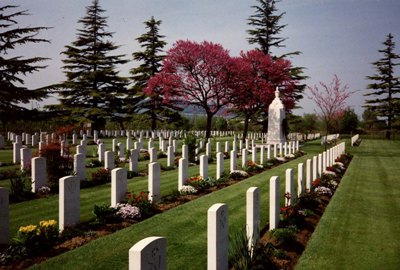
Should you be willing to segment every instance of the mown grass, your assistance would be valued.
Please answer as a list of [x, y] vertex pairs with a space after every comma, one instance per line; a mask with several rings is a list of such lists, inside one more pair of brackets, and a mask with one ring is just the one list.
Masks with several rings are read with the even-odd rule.
[[332, 199], [297, 266], [297, 270], [308, 269], [400, 269], [400, 190], [400, 141], [363, 140], [360, 147], [352, 149], [354, 156], [350, 166], [341, 182], [340, 186]]
[[[126, 269], [128, 265], [128, 249], [143, 238], [151, 236], [163, 236], [167, 238], [167, 257], [168, 269], [206, 269], [207, 255], [207, 210], [215, 203], [227, 203], [229, 208], [229, 225], [231, 233], [245, 224], [246, 191], [249, 187], [256, 186], [261, 188], [261, 217], [263, 226], [267, 223], [268, 217], [269, 195], [269, 178], [274, 175], [281, 176], [281, 200], [283, 205], [284, 181], [284, 173], [287, 168], [297, 168], [298, 163], [303, 162], [313, 154], [321, 150], [321, 146], [315, 142], [309, 145], [306, 150], [309, 154], [300, 158], [266, 171], [236, 184], [212, 193], [158, 215], [113, 234], [91, 242], [84, 246], [51, 259], [33, 268], [34, 269]], [[97, 258], [89, 261], [88, 258]], [[164, 178], [160, 181], [164, 183]]]

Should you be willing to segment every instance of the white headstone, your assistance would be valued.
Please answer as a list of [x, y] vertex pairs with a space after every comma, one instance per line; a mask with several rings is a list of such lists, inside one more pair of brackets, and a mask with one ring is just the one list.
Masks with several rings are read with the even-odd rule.
[[174, 158], [175, 160], [174, 154], [173, 147], [171, 144], [169, 147], [168, 145], [167, 152], [167, 167], [173, 167], [174, 165]]
[[4, 244], [6, 246], [9, 242], [9, 192], [7, 188], [1, 187], [0, 188], [0, 245]]
[[123, 201], [125, 194], [127, 191], [127, 173], [126, 169], [122, 168], [116, 168], [111, 171], [111, 206], [114, 207], [119, 203]]
[[16, 164], [20, 163], [21, 161], [21, 155], [20, 150], [22, 147], [22, 143], [20, 142], [14, 142], [13, 145], [13, 163]]
[[286, 168], [285, 181], [285, 196], [287, 193], [290, 197], [290, 199], [285, 198], [285, 205], [288, 206], [294, 205], [295, 197], [294, 186], [294, 182], [293, 177], [294, 179], [293, 169], [289, 168], [287, 170]]
[[312, 178], [311, 182], [312, 181], [318, 178], [318, 158], [317, 156], [313, 156], [313, 160], [312, 171], [313, 172], [312, 174]]
[[22, 148], [20, 149], [21, 163], [21, 168], [20, 166], [21, 171], [26, 170], [30, 168], [31, 168], [32, 150], [29, 148]]
[[105, 160], [105, 152], [106, 148], [104, 143], [100, 143], [98, 146], [98, 159], [101, 163], [102, 162]]
[[118, 152], [120, 160], [124, 160], [125, 158], [125, 149], [124, 144], [120, 143], [117, 144], [118, 148]]
[[245, 148], [243, 148], [242, 151], [242, 168], [245, 168], [247, 166], [248, 158], [248, 150]]
[[255, 163], [257, 163], [257, 148], [256, 147], [252, 147], [252, 161]]
[[178, 190], [181, 190], [183, 185], [185, 185], [185, 182], [188, 177], [188, 159], [184, 158], [180, 158], [179, 160], [179, 164], [178, 181]]
[[280, 181], [279, 176], [272, 176], [270, 179], [270, 201], [269, 222], [269, 229], [272, 230], [278, 228], [280, 217]]
[[231, 150], [230, 153], [230, 172], [235, 171], [237, 168], [237, 155], [235, 150]]
[[298, 194], [297, 192], [298, 197], [302, 194], [300, 193], [304, 193], [305, 189], [304, 172], [304, 167], [303, 163], [299, 163], [298, 166], [298, 180], [297, 178], [298, 186]]
[[224, 154], [222, 152], [218, 152], [220, 153], [217, 153], [216, 158], [217, 165], [216, 172], [216, 179], [218, 179], [222, 177], [224, 172]]
[[201, 155], [200, 158], [200, 176], [204, 177], [202, 178], [204, 179], [208, 178], [208, 156], [206, 155]]
[[247, 246], [252, 253], [254, 249], [254, 246], [259, 238], [260, 232], [260, 189], [257, 187], [250, 187], [246, 193], [246, 221], [247, 237], [249, 241]]
[[228, 269], [228, 246], [229, 242], [228, 237], [228, 205], [219, 203], [221, 204], [215, 204], [208, 209], [207, 244], [207, 270], [224, 270]]
[[150, 161], [149, 161], [150, 163], [155, 162], [157, 162], [157, 152], [156, 148], [152, 147], [154, 148], [151, 148], [149, 152], [150, 156]]
[[322, 154], [318, 154], [318, 175], [319, 177], [322, 176], [323, 168], [323, 156]]
[[160, 164], [156, 162], [153, 162], [148, 165], [148, 182], [149, 196], [149, 200], [153, 202], [160, 200], [160, 177], [161, 169]]
[[34, 157], [36, 158], [32, 158], [31, 170], [32, 178], [32, 191], [33, 193], [37, 192], [39, 188], [46, 185], [46, 158], [42, 157]]
[[130, 151], [129, 166], [129, 170], [133, 172], [137, 172], [138, 170], [138, 164], [139, 150], [137, 149], [131, 149]]
[[67, 227], [75, 226], [79, 223], [80, 217], [80, 183], [79, 179], [75, 176], [65, 176], [59, 180], [59, 230], [62, 231]]
[[307, 159], [306, 164], [306, 190], [309, 192], [311, 190], [312, 184], [312, 163], [311, 159]]
[[115, 163], [114, 152], [110, 151], [106, 151], [105, 153], [104, 166], [105, 169], [111, 170], [115, 168]]
[[265, 162], [265, 147], [262, 145], [261, 144], [260, 151], [260, 164], [264, 164]]
[[182, 158], [189, 159], [188, 152], [188, 145], [184, 145], [186, 144], [182, 145]]
[[74, 160], [73, 164], [74, 168], [74, 171], [79, 180], [84, 180], [86, 176], [85, 157], [83, 154], [75, 154], [74, 156]]
[[166, 238], [162, 237], [148, 237], [138, 242], [133, 246], [129, 250], [129, 270], [166, 270], [167, 268], [166, 242]]

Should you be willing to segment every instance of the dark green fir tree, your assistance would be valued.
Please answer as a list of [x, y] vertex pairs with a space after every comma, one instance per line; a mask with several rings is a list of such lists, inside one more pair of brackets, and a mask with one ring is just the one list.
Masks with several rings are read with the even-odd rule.
[[383, 41], [384, 49], [378, 50], [384, 56], [379, 60], [371, 64], [375, 67], [377, 73], [371, 76], [367, 76], [368, 79], [374, 82], [367, 85], [368, 94], [363, 95], [372, 99], [366, 99], [364, 107], [376, 113], [377, 116], [386, 119], [386, 138], [391, 139], [393, 121], [400, 113], [399, 107], [400, 97], [399, 99], [400, 89], [400, 82], [399, 78], [395, 73], [395, 68], [400, 65], [400, 56], [394, 52], [395, 46], [392, 34], [388, 34], [385, 43]]
[[144, 22], [147, 32], [135, 39], [141, 44], [142, 51], [134, 52], [132, 55], [134, 60], [141, 63], [138, 67], [131, 69], [132, 78], [134, 83], [132, 90], [134, 95], [140, 100], [135, 106], [134, 110], [147, 115], [150, 120], [152, 130], [157, 129], [157, 121], [173, 121], [180, 116], [176, 113], [179, 109], [178, 107], [162, 103], [162, 98], [156, 95], [149, 96], [145, 96], [143, 92], [149, 79], [160, 71], [163, 65], [162, 62], [165, 56], [163, 50], [167, 43], [163, 40], [165, 36], [161, 35], [159, 28], [162, 22], [161, 20], [155, 20], [153, 16], [151, 19]]
[[107, 31], [107, 18], [101, 15], [106, 11], [100, 7], [98, 0], [93, 0], [90, 6], [86, 7], [86, 15], [77, 22], [83, 25], [78, 31], [76, 40], [70, 45], [65, 46], [66, 50], [62, 52], [66, 57], [63, 61], [64, 65], [63, 68], [66, 76], [66, 80], [58, 86], [60, 95], [61, 107], [67, 113], [68, 117], [81, 124], [90, 123], [93, 130], [100, 130], [105, 128], [106, 120], [116, 121], [120, 124], [120, 128], [124, 129], [123, 122], [125, 114], [126, 100], [127, 90], [126, 89], [128, 82], [127, 78], [120, 77], [116, 69], [117, 65], [128, 63], [124, 59], [124, 55], [112, 55], [112, 52], [120, 47], [110, 41], [113, 33]]
[[48, 58], [38, 57], [27, 58], [22, 56], [17, 56], [13, 54], [13, 50], [19, 47], [34, 43], [50, 42], [37, 36], [43, 30], [49, 29], [46, 27], [23, 27], [18, 25], [17, 19], [21, 16], [25, 16], [29, 15], [27, 10], [18, 11], [18, 6], [8, 5], [4, 5], [0, 7], [0, 99], [0, 119], [4, 129], [8, 122], [20, 119], [31, 119], [34, 114], [31, 110], [26, 109], [22, 105], [34, 100], [40, 100], [46, 96], [46, 92], [42, 89], [28, 89], [24, 84], [24, 78], [30, 74], [47, 67], [41, 63]]

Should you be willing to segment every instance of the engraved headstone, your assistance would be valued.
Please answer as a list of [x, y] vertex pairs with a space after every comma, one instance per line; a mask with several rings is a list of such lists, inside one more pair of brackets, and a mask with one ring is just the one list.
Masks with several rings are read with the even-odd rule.
[[75, 226], [79, 223], [80, 217], [80, 183], [79, 179], [75, 176], [65, 176], [59, 180], [59, 230], [62, 231], [67, 227]]
[[207, 233], [207, 270], [224, 270], [228, 269], [228, 246], [229, 242], [228, 235], [228, 207], [226, 204], [218, 203], [210, 207], [207, 214], [208, 218]]
[[133, 246], [129, 250], [129, 270], [167, 270], [166, 238], [162, 237], [148, 237], [138, 242]]
[[119, 203], [123, 201], [125, 194], [127, 191], [127, 173], [126, 169], [122, 168], [116, 168], [111, 171], [111, 206], [113, 207], [117, 205], [117, 203]]

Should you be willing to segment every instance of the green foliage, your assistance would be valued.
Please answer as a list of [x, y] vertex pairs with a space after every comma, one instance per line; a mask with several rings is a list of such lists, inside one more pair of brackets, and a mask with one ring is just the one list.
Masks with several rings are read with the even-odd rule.
[[103, 166], [103, 163], [97, 159], [91, 159], [88, 165], [88, 167], [93, 168], [99, 167]]
[[320, 199], [318, 198], [318, 194], [312, 191], [310, 192], [305, 192], [300, 195], [298, 201], [298, 206], [302, 209], [317, 209], [320, 203]]
[[400, 60], [400, 55], [394, 52], [395, 47], [395, 43], [393, 40], [393, 34], [389, 33], [386, 40], [383, 43], [385, 49], [377, 50], [384, 55], [380, 60], [372, 63], [378, 73], [366, 78], [374, 82], [367, 85], [367, 89], [371, 91], [363, 95], [372, 98], [366, 100], [364, 107], [376, 112], [377, 116], [384, 117], [386, 120], [387, 127], [386, 132], [386, 138], [390, 140], [391, 136], [392, 125], [395, 117], [400, 114], [400, 106], [398, 106], [400, 99], [398, 96], [400, 92], [400, 82], [399, 77], [395, 73], [395, 67], [400, 65], [399, 58]]
[[128, 62], [123, 59], [124, 55], [111, 55], [111, 53], [119, 47], [106, 39], [112, 37], [112, 33], [105, 30], [107, 26], [107, 18], [101, 14], [105, 11], [99, 5], [98, 0], [93, 0], [91, 5], [86, 8], [86, 16], [82, 17], [78, 22], [82, 24], [82, 28], [78, 30], [77, 39], [69, 45], [65, 46], [66, 50], [61, 53], [67, 57], [63, 61], [64, 65], [63, 67], [67, 80], [55, 86], [61, 98], [60, 99], [61, 104], [57, 108], [66, 112], [67, 117], [73, 119], [81, 124], [88, 122], [92, 123], [92, 128], [97, 131], [105, 128], [106, 118], [110, 118], [116, 121], [122, 123], [128, 100], [126, 98], [126, 93], [127, 79], [117, 76], [116, 66]]
[[110, 207], [110, 205], [104, 204], [96, 204], [94, 205], [93, 214], [94, 214], [96, 218], [96, 222], [103, 224], [119, 222], [121, 220], [120, 219], [117, 214], [118, 209], [116, 208]]
[[27, 247], [18, 243], [12, 243], [8, 248], [3, 251], [0, 252], [0, 265], [5, 265], [10, 264], [16, 261], [20, 261], [24, 259], [29, 256], [30, 252]]
[[111, 181], [111, 173], [109, 170], [102, 168], [101, 168], [96, 171], [92, 173], [92, 180], [93, 184], [99, 184], [110, 183]]
[[[58, 142], [54, 142], [46, 145], [41, 148], [40, 156], [45, 157], [47, 166], [47, 175], [48, 185], [52, 191], [57, 191], [59, 184], [59, 179], [64, 176], [71, 175], [73, 171], [73, 164], [72, 160], [68, 155], [64, 156], [60, 155], [61, 150], [61, 146]], [[68, 153], [68, 149], [65, 149], [65, 153], [69, 154]]]
[[252, 249], [250, 249], [248, 244], [249, 240], [247, 236], [246, 229], [244, 226], [243, 228], [235, 230], [233, 234], [229, 236], [228, 259], [230, 267], [236, 270], [244, 270], [271, 269], [273, 266], [271, 258], [273, 247], [269, 245], [264, 246], [259, 243], [259, 239], [255, 239], [252, 244]]
[[29, 89], [24, 85], [24, 81], [27, 76], [46, 67], [40, 63], [48, 59], [41, 57], [24, 58], [15, 54], [14, 50], [26, 45], [40, 43], [50, 41], [37, 37], [42, 30], [47, 30], [47, 27], [35, 27], [29, 26], [25, 27], [18, 24], [18, 17], [30, 15], [26, 10], [14, 11], [18, 6], [4, 4], [0, 8], [0, 24], [2, 30], [0, 34], [0, 51], [1, 57], [0, 68], [1, 72], [0, 81], [0, 120], [4, 126], [9, 122], [11, 123], [20, 118], [28, 118], [32, 120], [34, 116], [38, 114], [36, 110], [28, 110], [22, 105], [34, 100], [40, 100], [47, 95], [46, 91], [38, 89], [35, 90]]
[[294, 225], [290, 225], [290, 226], [283, 228], [278, 228], [271, 231], [271, 235], [278, 245], [281, 245], [289, 243], [295, 240], [296, 239], [297, 227]]
[[59, 236], [57, 222], [54, 220], [43, 220], [45, 221], [40, 221], [39, 225], [31, 225], [20, 227], [17, 234], [16, 238], [14, 240], [18, 243], [24, 246], [33, 253], [38, 252], [42, 249], [50, 247], [55, 244]]
[[15, 171], [15, 174], [10, 175], [10, 198], [14, 201], [19, 201], [27, 199], [34, 194], [31, 193], [30, 181], [30, 177], [25, 173], [27, 172]]
[[351, 134], [349, 133], [354, 133], [356, 132], [359, 125], [359, 122], [357, 114], [354, 111], [354, 109], [348, 108], [347, 108], [344, 113], [343, 116], [340, 121], [340, 133]]
[[193, 134], [189, 133], [188, 133], [185, 138], [184, 140], [184, 144], [188, 146], [188, 157], [190, 162], [195, 162], [195, 158], [196, 154], [195, 155], [195, 150], [197, 146], [196, 138]]
[[141, 216], [144, 219], [152, 216], [158, 212], [158, 211], [155, 204], [149, 200], [148, 194], [150, 193], [142, 191], [137, 195], [133, 192], [127, 192], [126, 195], [126, 199], [127, 201], [130, 205], [139, 207]]

